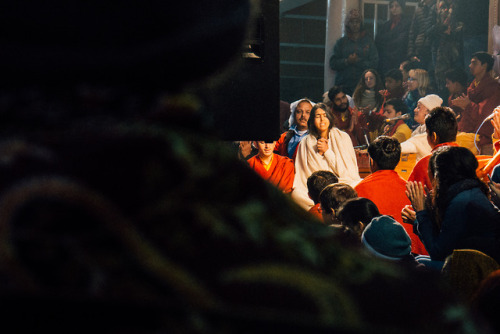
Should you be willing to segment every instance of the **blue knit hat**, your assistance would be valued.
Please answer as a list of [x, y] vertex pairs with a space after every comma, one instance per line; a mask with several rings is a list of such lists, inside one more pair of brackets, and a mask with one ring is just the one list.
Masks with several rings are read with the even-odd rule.
[[366, 227], [362, 234], [362, 243], [370, 252], [379, 257], [390, 260], [400, 260], [411, 253], [411, 240], [404, 227], [393, 218], [390, 216], [385, 215], [373, 218], [371, 222]]

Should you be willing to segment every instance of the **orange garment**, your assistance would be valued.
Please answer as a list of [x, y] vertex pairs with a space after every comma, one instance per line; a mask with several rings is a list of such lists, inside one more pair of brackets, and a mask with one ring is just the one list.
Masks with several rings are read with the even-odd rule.
[[320, 203], [317, 204], [310, 208], [308, 212], [322, 221], [323, 221], [323, 219], [321, 211]]
[[273, 154], [273, 160], [268, 172], [264, 167], [259, 157], [255, 156], [251, 158], [247, 161], [251, 168], [264, 179], [270, 182], [274, 185], [281, 189], [285, 193], [290, 193], [292, 189], [295, 174], [294, 171], [294, 164], [291, 159], [277, 154]]
[[430, 158], [433, 152], [438, 148], [444, 146], [458, 146], [457, 142], [447, 142], [440, 144], [436, 145], [432, 150], [430, 154], [424, 157], [417, 162], [408, 178], [408, 181], [420, 182], [426, 186], [429, 190], [432, 189], [431, 182], [428, 175], [428, 166]]
[[406, 189], [406, 181], [402, 178], [393, 170], [380, 170], [371, 174], [362, 180], [355, 188], [358, 196], [370, 199], [377, 207], [382, 215], [387, 215], [391, 216], [402, 225], [410, 237], [412, 244], [411, 248], [413, 253], [423, 255], [429, 255], [419, 237], [413, 231], [413, 225], [404, 223], [402, 219], [401, 212], [404, 207], [411, 204], [405, 193]]

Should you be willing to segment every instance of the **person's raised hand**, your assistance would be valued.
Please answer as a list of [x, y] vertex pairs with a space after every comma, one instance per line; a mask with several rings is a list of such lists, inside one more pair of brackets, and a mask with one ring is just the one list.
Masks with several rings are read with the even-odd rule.
[[413, 209], [417, 212], [421, 211], [425, 209], [425, 204], [426, 198], [424, 190], [424, 188], [421, 182], [418, 182], [408, 181], [406, 185], [406, 194], [412, 204]]

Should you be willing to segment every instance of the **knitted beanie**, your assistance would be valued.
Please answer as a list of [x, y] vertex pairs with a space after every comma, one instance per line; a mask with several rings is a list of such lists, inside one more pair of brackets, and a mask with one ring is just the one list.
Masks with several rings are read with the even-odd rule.
[[418, 102], [419, 102], [425, 106], [429, 111], [429, 112], [433, 109], [437, 107], [440, 107], [443, 101], [438, 95], [434, 94], [430, 94], [422, 98], [420, 98]]
[[399, 260], [411, 253], [411, 240], [403, 226], [390, 216], [385, 215], [373, 218], [371, 222], [366, 227], [362, 234], [362, 243], [370, 252], [379, 257], [390, 260]]

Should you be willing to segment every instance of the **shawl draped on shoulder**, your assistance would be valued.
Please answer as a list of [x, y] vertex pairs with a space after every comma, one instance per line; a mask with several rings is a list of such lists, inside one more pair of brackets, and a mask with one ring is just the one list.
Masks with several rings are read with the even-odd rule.
[[353, 187], [361, 180], [359, 173], [355, 152], [350, 138], [347, 133], [336, 128], [332, 128], [329, 133], [328, 144], [329, 148], [322, 156], [317, 149], [317, 138], [310, 134], [303, 139], [299, 145], [295, 162], [295, 175], [292, 194], [292, 197], [299, 205], [308, 210], [314, 205], [313, 201], [308, 197], [307, 178], [314, 172], [320, 170], [327, 170], [336, 174], [339, 179], [339, 183], [346, 183]]

